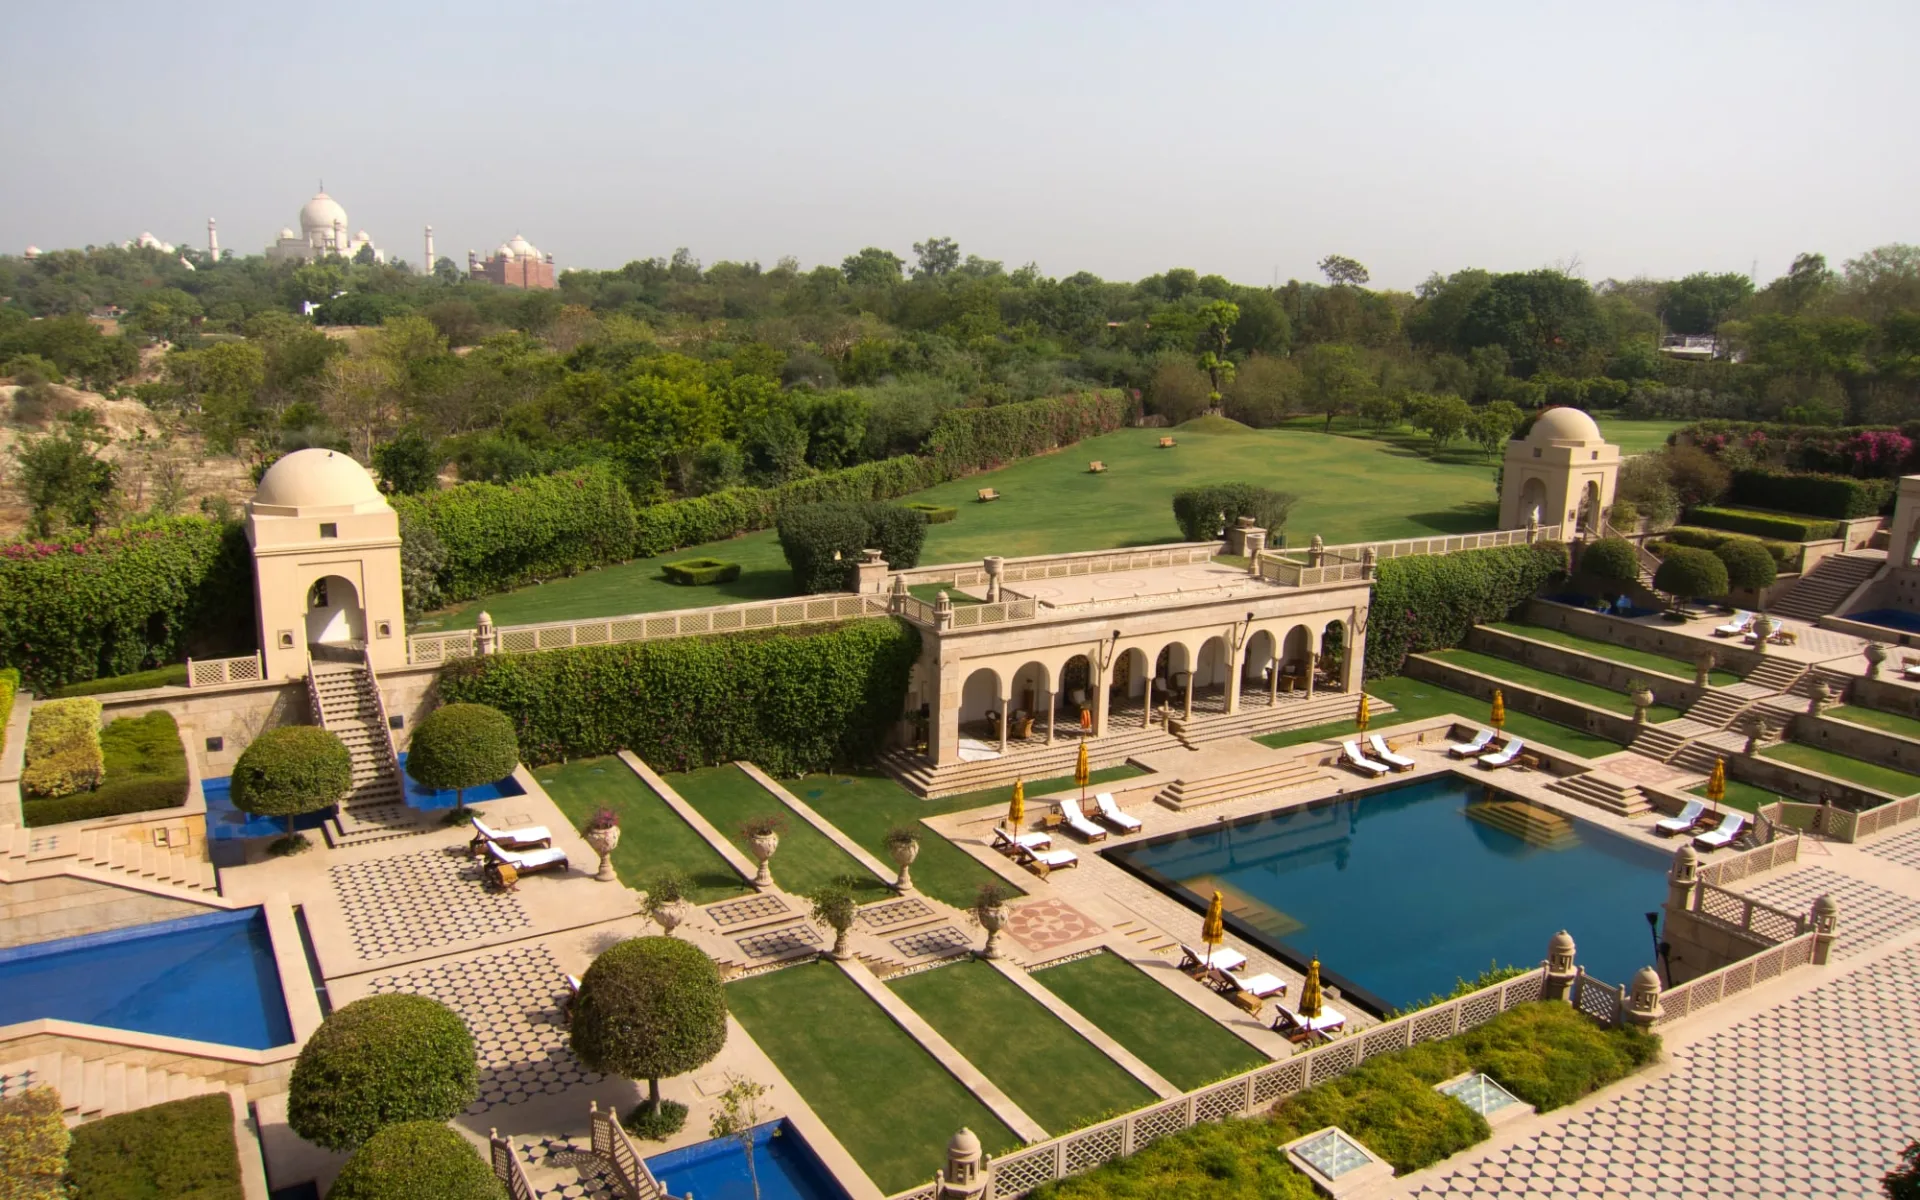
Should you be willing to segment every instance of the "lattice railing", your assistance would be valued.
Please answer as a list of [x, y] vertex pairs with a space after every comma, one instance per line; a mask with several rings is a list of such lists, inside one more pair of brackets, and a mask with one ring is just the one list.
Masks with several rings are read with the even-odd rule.
[[[570, 647], [604, 645], [822, 623], [888, 612], [886, 596], [835, 594], [728, 606], [529, 625], [500, 627], [496, 633], [496, 653], [523, 653]], [[474, 655], [478, 649], [474, 630], [441, 634], [417, 635], [409, 638], [409, 663], [431, 664]]]
[[1701, 866], [1697, 874], [1701, 882], [1719, 886], [1734, 882], [1799, 860], [1800, 835], [1794, 834]]
[[474, 656], [476, 651], [474, 630], [463, 630], [445, 633], [414, 635], [408, 637], [408, 663], [416, 665], [432, 665]]
[[504, 1186], [510, 1200], [537, 1200], [537, 1195], [524, 1173], [524, 1169], [509, 1140], [501, 1137], [495, 1129], [489, 1133], [490, 1164], [495, 1175]]
[[1920, 797], [1910, 797], [1855, 814], [1851, 836], [1843, 840], [1856, 841], [1920, 816]]
[[1619, 1023], [1621, 1013], [1621, 995], [1619, 987], [1592, 978], [1582, 968], [1575, 981], [1570, 998], [1575, 1007], [1606, 1027]]
[[1262, 577], [1285, 586], [1311, 586], [1364, 579], [1363, 561], [1367, 550], [1372, 550], [1375, 562], [1402, 557], [1446, 554], [1526, 543], [1530, 540], [1548, 541], [1559, 540], [1562, 526], [1541, 526], [1530, 533], [1527, 529], [1331, 546], [1320, 550], [1319, 566], [1311, 566], [1303, 551], [1296, 548], [1263, 555], [1259, 564]]
[[1661, 995], [1662, 1014], [1655, 1027], [1675, 1021], [1780, 976], [1789, 971], [1812, 963], [1817, 934], [1808, 932], [1716, 971], [1664, 991]]
[[590, 1109], [591, 1152], [612, 1170], [615, 1182], [623, 1191], [625, 1200], [656, 1200], [665, 1193], [632, 1143], [628, 1134], [618, 1121], [612, 1108], [603, 1112], [594, 1101]]
[[259, 651], [249, 655], [216, 659], [186, 659], [187, 684], [190, 688], [216, 686], [225, 684], [263, 681], [265, 677], [263, 658]]
[[[1167, 544], [1116, 551], [1097, 551], [1060, 555], [1007, 559], [1001, 569], [1002, 583], [1075, 577], [1207, 562], [1222, 551], [1221, 541], [1204, 542]], [[984, 585], [988, 579], [982, 562], [958, 564], [941, 564], [900, 572], [910, 585], [935, 583], [966, 587]]]
[[1780, 943], [1799, 936], [1809, 928], [1809, 917], [1776, 907], [1746, 895], [1729, 891], [1703, 881], [1694, 890], [1692, 909], [1695, 913], [1715, 920], [1769, 942]]

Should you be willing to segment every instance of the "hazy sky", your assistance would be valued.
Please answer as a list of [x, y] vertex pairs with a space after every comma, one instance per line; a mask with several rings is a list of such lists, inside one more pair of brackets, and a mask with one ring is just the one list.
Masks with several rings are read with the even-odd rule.
[[519, 231], [565, 266], [610, 267], [687, 245], [700, 260], [832, 262], [870, 243], [910, 257], [911, 242], [945, 234], [984, 257], [1129, 280], [1179, 264], [1250, 283], [1311, 276], [1328, 251], [1363, 260], [1377, 285], [1411, 287], [1433, 270], [1528, 268], [1577, 261], [1588, 279], [1751, 268], [1768, 280], [1804, 249], [1840, 260], [1883, 242], [1920, 240], [1919, 73], [1911, 67], [1920, 3], [1333, 3], [810, 3], [112, 3], [6, 0], [0, 68], [0, 249], [106, 243], [141, 232], [202, 245], [208, 215], [218, 216], [223, 247], [257, 253], [296, 213], [320, 180], [382, 247], [419, 261], [422, 225], [434, 224], [438, 254], [485, 251]]

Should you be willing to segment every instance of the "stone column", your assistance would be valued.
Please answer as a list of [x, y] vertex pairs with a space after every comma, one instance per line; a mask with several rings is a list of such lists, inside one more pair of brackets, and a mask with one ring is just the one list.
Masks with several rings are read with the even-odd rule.
[[1810, 691], [1808, 711], [1809, 715], [1819, 717], [1832, 702], [1832, 692], [1824, 680], [1817, 680]]
[[1543, 999], [1568, 1002], [1577, 973], [1575, 962], [1576, 945], [1568, 931], [1560, 930], [1550, 940], [1546, 964]]
[[1184, 690], [1183, 721], [1191, 722], [1192, 716], [1192, 708], [1196, 671], [1190, 668], [1186, 673], [1186, 685]]
[[1529, 545], [1535, 543], [1539, 536], [1540, 526], [1537, 514], [1529, 512], [1526, 528], [1526, 539]]
[[1008, 750], [1008, 735], [1012, 717], [1011, 706], [1012, 695], [1001, 697], [1000, 703], [999, 734], [999, 750], [1003, 754]]
[[482, 656], [490, 655], [498, 652], [498, 635], [490, 614], [483, 610], [478, 616], [475, 641], [477, 653]]
[[1375, 576], [1377, 559], [1377, 553], [1374, 547], [1368, 546], [1363, 550], [1362, 559], [1362, 579], [1372, 580]]
[[936, 765], [946, 765], [959, 761], [957, 752], [959, 736], [958, 722], [962, 670], [958, 662], [937, 660], [931, 694], [932, 711], [929, 719], [930, 755]]
[[1630, 990], [1623, 989], [1621, 1012], [1622, 1023], [1646, 1029], [1652, 1027], [1664, 1015], [1660, 1000], [1661, 986], [1658, 974], [1653, 967], [1643, 967], [1634, 977]]
[[1058, 697], [1057, 692], [1049, 691], [1046, 695], [1046, 744], [1050, 747], [1055, 743], [1055, 719]]
[[1811, 912], [1812, 927], [1816, 935], [1813, 956], [1814, 965], [1827, 965], [1837, 929], [1837, 905], [1830, 894], [1822, 894], [1813, 904]]
[[1360, 623], [1358, 610], [1356, 609], [1348, 625], [1348, 643], [1345, 676], [1345, 688], [1350, 692], [1359, 692], [1364, 686], [1366, 637]]
[[997, 602], [1001, 599], [1002, 576], [1005, 559], [1001, 556], [986, 556], [983, 560], [983, 567], [987, 577], [987, 592], [986, 601], [990, 603]]
[[1276, 652], [1269, 670], [1269, 707], [1277, 706], [1278, 682], [1280, 675], [1281, 661], [1277, 653], [1278, 644], [1276, 641]]
[[1245, 645], [1231, 652], [1228, 667], [1228, 676], [1225, 695], [1225, 712], [1230, 715], [1239, 711], [1239, 701], [1241, 674], [1244, 668]]

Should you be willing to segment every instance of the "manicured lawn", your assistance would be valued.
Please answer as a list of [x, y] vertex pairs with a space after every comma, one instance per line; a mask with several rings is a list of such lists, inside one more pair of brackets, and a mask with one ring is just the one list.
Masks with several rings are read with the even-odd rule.
[[987, 963], [971, 960], [898, 979], [889, 986], [1036, 1122], [1056, 1135], [1153, 1102], [1155, 1094]]
[[891, 888], [816, 828], [793, 813], [785, 804], [738, 768], [730, 764], [663, 777], [669, 785], [745, 853], [752, 854], [740, 826], [750, 818], [777, 814], [787, 822], [770, 865], [779, 888], [804, 895], [823, 885], [843, 879], [850, 879], [863, 902], [892, 894]]
[[890, 1194], [926, 1181], [944, 1157], [945, 1146], [956, 1130], [964, 1126], [975, 1131], [989, 1154], [999, 1154], [1019, 1144], [1019, 1139], [831, 962], [791, 967], [726, 985], [729, 1009], [882, 1191]]
[[[1694, 668], [1691, 663], [1679, 658], [1625, 647], [1547, 627], [1517, 622], [1496, 622], [1488, 624], [1490, 628], [1580, 651], [1627, 666], [1665, 674], [1690, 681], [1694, 678]], [[1740, 677], [1732, 672], [1717, 668], [1710, 673], [1709, 680], [1713, 686], [1728, 686], [1740, 682]]]
[[1783, 742], [1759, 750], [1761, 756], [1816, 771], [1897, 797], [1904, 797], [1920, 792], [1920, 776], [1870, 763], [1825, 749], [1792, 742]]
[[53, 699], [104, 694], [169, 686], [185, 687], [187, 683], [187, 666], [182, 663], [119, 676], [101, 678], [68, 685], [58, 689], [53, 694]]
[[[1628, 716], [1634, 712], [1633, 703], [1626, 695], [1595, 684], [1555, 674], [1498, 657], [1464, 649], [1434, 651], [1431, 657], [1507, 682], [1550, 693]], [[1647, 719], [1654, 724], [1678, 718], [1680, 710], [1657, 704], [1648, 709]]]
[[1899, 736], [1920, 740], [1920, 720], [1907, 716], [1859, 706], [1845, 705], [1827, 709], [1825, 715], [1838, 719]]
[[[1725, 782], [1725, 795], [1720, 807], [1748, 812], [1754, 812], [1762, 806], [1789, 799], [1785, 797], [1748, 783], [1729, 778]], [[1706, 784], [1688, 790], [1693, 795], [1706, 799]]]
[[1037, 972], [1032, 976], [1177, 1087], [1187, 1091], [1265, 1063], [1267, 1058], [1254, 1048], [1118, 955], [1104, 952]]
[[649, 877], [668, 865], [677, 868], [692, 880], [691, 898], [697, 903], [707, 903], [736, 896], [752, 890], [713, 848], [618, 758], [610, 755], [539, 768], [536, 779], [577, 828], [584, 825], [597, 809], [607, 806], [619, 814], [623, 833], [612, 857], [616, 871], [627, 886], [643, 889]]
[[[1321, 435], [1316, 424], [1310, 429], [1179, 431], [1176, 449], [1158, 449], [1159, 430], [1127, 429], [918, 493], [911, 499], [958, 507], [955, 521], [929, 527], [920, 563], [977, 561], [985, 555], [1023, 556], [1180, 541], [1171, 510], [1172, 493], [1199, 480], [1245, 480], [1300, 494], [1284, 534], [1296, 545], [1319, 533], [1329, 544], [1491, 529], [1497, 516], [1490, 461], [1478, 451], [1449, 453], [1436, 462], [1406, 441]], [[470, 602], [454, 611], [410, 624], [416, 632], [472, 627], [483, 608], [497, 624], [517, 624], [741, 602], [791, 594], [792, 580], [771, 530], [723, 542], [696, 546]], [[729, 584], [687, 588], [665, 582], [660, 563], [700, 555], [740, 562], [741, 576]], [[976, 491], [991, 486], [1003, 493], [996, 503], [976, 503]], [[1098, 476], [1085, 472], [1087, 461], [1103, 459], [1110, 470]]]
[[1665, 420], [1633, 420], [1597, 417], [1596, 421], [1606, 439], [1619, 447], [1623, 455], [1637, 454], [1657, 449], [1665, 445], [1668, 435], [1685, 426], [1688, 422]]
[[[1392, 703], [1397, 711], [1382, 719], [1382, 724], [1418, 721], [1448, 713], [1485, 725], [1490, 702], [1424, 681], [1400, 675], [1369, 680], [1365, 690]], [[1616, 753], [1622, 746], [1606, 739], [1509, 709], [1504, 731], [1531, 743], [1537, 743], [1588, 759]], [[1344, 723], [1344, 731], [1351, 733], [1351, 723]]]
[[89, 1200], [242, 1200], [244, 1193], [233, 1129], [233, 1110], [227, 1094], [221, 1093], [159, 1104], [89, 1122], [74, 1128], [68, 1158], [73, 1197]]

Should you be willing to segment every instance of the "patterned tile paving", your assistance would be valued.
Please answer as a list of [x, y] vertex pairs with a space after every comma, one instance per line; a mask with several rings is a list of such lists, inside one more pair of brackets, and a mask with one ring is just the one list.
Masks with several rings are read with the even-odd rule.
[[906, 898], [867, 906], [860, 910], [860, 919], [870, 927], [877, 930], [891, 928], [915, 921], [931, 918], [936, 910], [918, 898]]
[[1767, 878], [1747, 890], [1752, 897], [1788, 910], [1802, 912], [1809, 910], [1814, 900], [1823, 893], [1832, 894], [1839, 911], [1839, 929], [1833, 952], [1836, 958], [1844, 959], [1920, 922], [1920, 902], [1821, 867], [1809, 867], [1778, 878]]
[[1677, 1071], [1568, 1119], [1510, 1148], [1487, 1155], [1409, 1194], [1414, 1198], [1571, 1195], [1691, 1200], [1776, 1197], [1880, 1198], [1880, 1182], [1920, 1124], [1920, 1004], [1920, 948], [1909, 948], [1675, 1053]]
[[[547, 1138], [519, 1146], [519, 1152], [526, 1165], [537, 1171], [550, 1171], [562, 1175], [562, 1181], [547, 1187], [536, 1186], [537, 1197], [546, 1200], [623, 1200], [623, 1194], [608, 1165], [593, 1155], [587, 1146], [563, 1139]], [[564, 1179], [565, 1173], [577, 1171], [577, 1179]]]
[[1014, 909], [1008, 918], [1007, 933], [1030, 951], [1043, 952], [1085, 938], [1100, 935], [1104, 929], [1078, 910], [1060, 899], [1046, 898], [1029, 902]]
[[775, 917], [791, 911], [786, 902], [779, 896], [762, 893], [710, 906], [706, 910], [708, 916], [720, 929], [752, 921]]
[[950, 955], [971, 948], [973, 940], [968, 934], [954, 926], [948, 925], [891, 939], [890, 943], [899, 955], [908, 959]]
[[1920, 826], [1903, 833], [1883, 837], [1861, 844], [1859, 848], [1879, 857], [1920, 871]]
[[427, 949], [443, 948], [528, 927], [532, 924], [518, 898], [509, 893], [490, 893], [484, 885], [479, 864], [469, 860], [463, 852], [431, 849], [384, 859], [333, 866], [328, 873], [357, 954], [367, 960]]
[[736, 939], [739, 949], [750, 959], [763, 959], [780, 957], [801, 949], [822, 945], [822, 936], [809, 924], [802, 922], [776, 929], [752, 934]]
[[544, 946], [525, 945], [503, 953], [376, 978], [369, 987], [373, 994], [407, 993], [427, 996], [445, 1003], [463, 1018], [475, 1037], [480, 1077], [480, 1096], [466, 1111], [470, 1114], [599, 1081], [604, 1077], [585, 1068], [568, 1048], [568, 1033], [561, 1022], [560, 999], [566, 989], [560, 962]]

